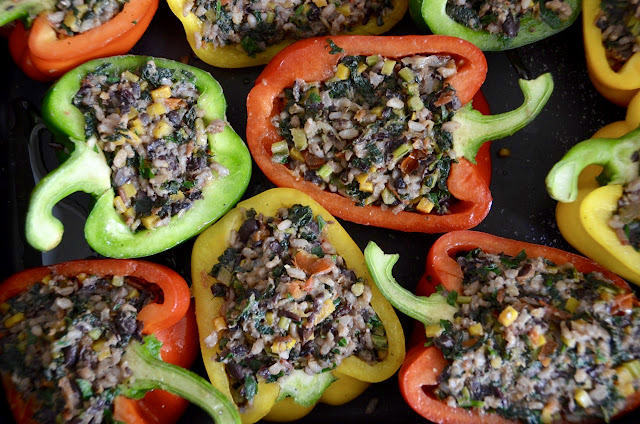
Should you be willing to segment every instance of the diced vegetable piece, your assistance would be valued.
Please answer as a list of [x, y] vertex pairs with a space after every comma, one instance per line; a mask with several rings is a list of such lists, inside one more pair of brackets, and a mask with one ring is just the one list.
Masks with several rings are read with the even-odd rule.
[[276, 142], [271, 145], [271, 151], [273, 155], [279, 155], [286, 154], [288, 155], [289, 150], [288, 145], [286, 140], [281, 140], [283, 141]]
[[371, 55], [366, 58], [366, 62], [368, 66], [373, 66], [378, 62], [379, 56], [377, 55]]
[[569, 297], [566, 302], [565, 307], [565, 308], [568, 312], [573, 313], [576, 311], [580, 304], [580, 302], [577, 298]]
[[510, 326], [518, 317], [519, 313], [511, 306], [507, 306], [500, 314], [498, 318], [499, 322], [506, 327]]
[[359, 184], [359, 187], [360, 191], [371, 193], [373, 192], [373, 184], [369, 181], [368, 180], [369, 176], [370, 175], [368, 173], [360, 174], [355, 177], [355, 178]]
[[482, 325], [479, 323], [477, 323], [469, 327], [468, 331], [471, 336], [481, 336], [485, 333], [484, 332]]
[[342, 80], [346, 80], [350, 75], [350, 70], [344, 64], [340, 63], [337, 67], [336, 74], [335, 74], [338, 79]]
[[435, 205], [432, 201], [425, 197], [422, 197], [416, 207], [416, 210], [422, 213], [426, 214], [430, 213]]
[[411, 111], [419, 111], [423, 109], [424, 108], [424, 104], [420, 97], [418, 96], [413, 96], [408, 99], [408, 105]]
[[440, 324], [432, 324], [430, 325], [426, 325], [425, 328], [425, 333], [426, 337], [431, 338], [437, 337], [442, 334], [443, 330], [443, 329]]
[[320, 178], [326, 182], [328, 182], [333, 172], [333, 170], [328, 164], [324, 164], [317, 172], [317, 174]]
[[155, 103], [159, 100], [163, 99], [167, 99], [171, 97], [171, 87], [167, 85], [161, 87], [151, 91], [151, 96]]
[[409, 82], [411, 83], [415, 81], [415, 75], [413, 71], [408, 67], [403, 67], [398, 73], [398, 74], [404, 81]]
[[299, 150], [301, 151], [306, 149], [308, 145], [308, 143], [306, 135], [303, 128], [292, 128], [291, 133], [295, 147]]
[[385, 59], [385, 61], [381, 70], [381, 74], [386, 75], [391, 75], [396, 64], [396, 61], [387, 59]]

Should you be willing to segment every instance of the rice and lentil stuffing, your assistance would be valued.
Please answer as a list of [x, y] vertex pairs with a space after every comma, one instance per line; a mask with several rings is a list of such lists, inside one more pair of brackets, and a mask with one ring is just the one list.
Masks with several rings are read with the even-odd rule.
[[455, 90], [444, 81], [457, 73], [457, 65], [455, 59], [446, 55], [412, 56], [396, 59], [373, 55], [369, 56], [345, 56], [339, 62], [332, 77], [326, 81], [308, 82], [300, 80], [280, 94], [281, 112], [272, 119], [282, 139], [271, 146], [273, 161], [285, 164], [294, 174], [331, 192], [335, 192], [352, 199], [359, 205], [377, 205], [397, 213], [402, 210], [446, 214], [454, 200], [448, 190], [447, 181], [451, 165], [456, 159], [452, 147], [452, 132], [460, 125], [450, 120], [461, 105]]
[[605, 48], [605, 52], [610, 66], [616, 73], [627, 62], [632, 55], [640, 51], [640, 0], [629, 0], [625, 1], [607, 0], [601, 0], [600, 5], [600, 10], [596, 18], [595, 25], [601, 30], [603, 43]]
[[332, 224], [315, 215], [308, 206], [296, 205], [280, 209], [276, 217], [267, 217], [252, 210], [244, 211], [245, 219], [239, 230], [231, 233], [230, 244], [210, 273], [219, 281], [211, 287], [213, 296], [225, 298], [219, 316], [214, 321], [214, 330], [203, 342], [209, 347], [218, 346], [219, 351], [213, 359], [223, 363], [230, 378], [232, 392], [236, 405], [250, 404], [257, 392], [258, 377], [271, 383], [295, 370], [302, 370], [310, 375], [327, 372], [337, 367], [344, 358], [353, 355], [370, 363], [382, 360], [388, 355], [388, 343], [384, 327], [370, 304], [372, 295], [369, 285], [352, 271], [327, 239], [326, 227]]
[[82, 274], [72, 278], [51, 274], [35, 284], [30, 289], [0, 305], [0, 372], [9, 375], [15, 387], [25, 400], [35, 401], [36, 411], [33, 418], [38, 422], [47, 423], [61, 422], [90, 423], [112, 422], [112, 402], [119, 392], [118, 385], [130, 377], [131, 373], [122, 358], [130, 339], [141, 340], [142, 323], [137, 320], [138, 313], [153, 297], [152, 293], [144, 289], [136, 279], [119, 276], [100, 277]]
[[527, 258], [524, 251], [515, 256], [489, 254], [477, 249], [456, 258], [464, 274], [461, 293], [443, 293], [461, 306], [453, 321], [427, 327], [428, 342], [438, 347], [450, 362], [440, 376], [435, 395], [451, 406], [497, 413], [507, 418], [527, 423], [582, 422], [592, 419], [608, 421], [625, 406], [625, 398], [636, 392], [640, 384], [640, 309], [632, 294], [624, 291], [599, 273], [580, 274], [571, 264], [556, 265], [544, 258]]
[[623, 194], [618, 201], [617, 208], [609, 221], [611, 228], [615, 231], [618, 238], [623, 245], [631, 245], [636, 251], [640, 252], [640, 176], [625, 185]]
[[183, 14], [186, 18], [192, 12], [203, 22], [202, 30], [195, 33], [195, 48], [199, 49], [210, 43], [215, 47], [238, 43], [248, 55], [252, 56], [283, 40], [293, 40], [325, 35], [334, 35], [348, 32], [357, 26], [364, 25], [372, 21], [380, 27], [393, 7], [392, 0], [337, 0], [333, 1], [321, 0], [189, 0], [184, 3]]
[[114, 207], [132, 232], [142, 228], [151, 229], [167, 225], [173, 216], [180, 216], [202, 198], [206, 184], [217, 177], [226, 177], [230, 171], [216, 161], [207, 136], [222, 132], [227, 123], [218, 119], [206, 125], [203, 119], [205, 112], [197, 103], [201, 93], [195, 85], [195, 76], [187, 70], [175, 70], [156, 66], [155, 61], [150, 61], [138, 70], [118, 72], [111, 63], [106, 63], [87, 75], [82, 81], [80, 90], [75, 95], [73, 103], [85, 116], [85, 134], [88, 143], [97, 143], [104, 153], [112, 172], [112, 185], [115, 192]]
[[555, 28], [559, 26], [572, 15], [573, 10], [570, 4], [562, 0], [448, 0], [446, 10], [448, 15], [457, 22], [477, 31], [483, 30], [493, 34], [499, 34], [506, 37], [514, 37], [518, 35], [521, 21], [531, 19], [542, 21]]
[[55, 4], [55, 10], [48, 15], [48, 19], [58, 33], [62, 35], [71, 36], [85, 32], [100, 26], [110, 20], [123, 10], [124, 6], [129, 0], [57, 0]]

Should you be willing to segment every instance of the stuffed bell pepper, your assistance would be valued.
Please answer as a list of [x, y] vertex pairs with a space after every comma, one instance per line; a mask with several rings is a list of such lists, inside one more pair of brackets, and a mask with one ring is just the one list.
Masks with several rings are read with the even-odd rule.
[[640, 95], [636, 95], [628, 107], [626, 120], [613, 123], [604, 127], [594, 134], [593, 138], [577, 144], [553, 167], [546, 179], [547, 189], [551, 197], [559, 201], [556, 210], [557, 224], [564, 238], [579, 251], [627, 280], [640, 285]]
[[172, 11], [183, 24], [188, 41], [195, 54], [203, 61], [214, 66], [226, 68], [239, 68], [266, 64], [281, 50], [296, 40], [318, 36], [342, 34], [358, 34], [362, 35], [381, 34], [388, 31], [402, 19], [408, 7], [408, 0], [296, 0], [289, 2], [278, 1], [218, 0], [167, 0]]
[[15, 274], [0, 285], [0, 372], [11, 409], [17, 424], [71, 422], [114, 422], [167, 424], [176, 422], [187, 406], [187, 399], [199, 405], [219, 423], [239, 422], [239, 416], [231, 403], [205, 380], [182, 367], [189, 367], [196, 357], [198, 342], [194, 309], [191, 305], [189, 288], [183, 278], [168, 268], [148, 262], [126, 260], [83, 260], [26, 270]]
[[378, 287], [396, 308], [422, 322], [418, 331], [424, 331], [410, 350], [399, 373], [400, 390], [408, 404], [417, 412], [431, 421], [439, 423], [499, 423], [606, 422], [637, 407], [640, 403], [640, 305], [624, 281], [588, 259], [556, 249], [502, 238], [479, 232], [461, 231], [445, 234], [432, 246], [427, 259], [427, 272], [413, 295], [393, 280], [392, 269], [399, 255], [385, 255], [373, 242], [364, 250], [367, 264]]
[[37, 184], [32, 195], [26, 221], [26, 232], [29, 243], [40, 250], [50, 250], [58, 244], [63, 234], [62, 224], [51, 214], [52, 206], [74, 191], [85, 191], [97, 198], [85, 225], [85, 236], [90, 246], [100, 254], [111, 257], [140, 257], [166, 250], [198, 233], [232, 207], [247, 187], [251, 171], [251, 160], [245, 145], [225, 119], [226, 102], [219, 84], [207, 72], [173, 61], [148, 57], [122, 56], [89, 62], [67, 74], [49, 90], [43, 105], [43, 117], [53, 132], [73, 149], [68, 159]]
[[541, 40], [568, 28], [577, 18], [580, 11], [580, 0], [559, 0], [511, 1], [498, 1], [410, 0], [410, 14], [418, 26], [424, 30], [430, 29], [434, 34], [439, 34], [459, 37], [468, 41], [485, 51], [501, 51], [515, 48]]
[[279, 188], [267, 191], [241, 203], [195, 241], [192, 258], [193, 291], [203, 359], [212, 384], [236, 404], [244, 423], [253, 423], [263, 418], [278, 421], [293, 421], [309, 413], [318, 401], [339, 406], [358, 396], [372, 383], [382, 381], [392, 376], [400, 366], [405, 356], [403, 331], [392, 307], [372, 284], [360, 249], [335, 219], [311, 198], [296, 190]]
[[42, 81], [54, 80], [73, 68], [92, 59], [127, 53], [142, 36], [149, 25], [158, 7], [158, 0], [55, 0], [3, 0], [0, 6], [0, 26], [19, 18], [29, 22], [35, 18], [28, 29], [19, 21], [10, 36], [10, 52], [16, 64], [30, 77]]
[[634, 1], [583, 0], [583, 35], [587, 66], [591, 80], [598, 91], [609, 100], [625, 108], [640, 88], [640, 5]]
[[480, 147], [485, 141], [510, 135], [530, 122], [542, 109], [553, 89], [552, 77], [547, 73], [532, 81], [519, 81], [525, 97], [522, 107], [504, 114], [485, 117], [471, 106], [471, 99], [480, 111], [488, 112], [486, 102], [478, 91], [485, 78], [487, 67], [484, 55], [473, 45], [457, 38], [442, 36], [371, 37], [343, 36], [300, 41], [284, 50], [265, 68], [248, 97], [247, 140], [254, 159], [268, 178], [278, 186], [292, 187], [307, 193], [335, 216], [354, 222], [405, 231], [422, 232], [441, 232], [474, 227], [488, 214], [492, 200], [489, 184], [491, 170], [488, 144]]

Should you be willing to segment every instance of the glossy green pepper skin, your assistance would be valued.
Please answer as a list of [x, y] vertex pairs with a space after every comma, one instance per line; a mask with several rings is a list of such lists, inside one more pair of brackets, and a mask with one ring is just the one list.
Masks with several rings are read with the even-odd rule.
[[148, 256], [168, 249], [199, 233], [225, 213], [240, 199], [247, 187], [251, 173], [251, 159], [247, 148], [243, 141], [228, 124], [221, 133], [209, 135], [209, 144], [218, 162], [229, 170], [229, 175], [210, 180], [202, 191], [203, 198], [196, 201], [191, 208], [180, 216], [174, 216], [168, 225], [149, 230], [145, 229], [133, 232], [126, 226], [113, 207], [115, 193], [111, 186], [111, 171], [100, 148], [88, 145], [85, 135], [85, 118], [81, 111], [73, 105], [72, 101], [85, 75], [108, 62], [119, 72], [138, 69], [150, 60], [154, 60], [158, 67], [187, 70], [195, 75], [195, 85], [201, 93], [197, 105], [205, 111], [205, 125], [216, 119], [225, 119], [226, 102], [220, 85], [208, 72], [174, 61], [140, 56], [121, 56], [91, 61], [67, 73], [52, 87], [45, 97], [42, 110], [43, 118], [52, 131], [74, 148], [68, 159], [38, 183], [32, 194], [26, 221], [26, 234], [28, 242], [38, 250], [51, 250], [60, 242], [63, 232], [62, 223], [52, 215], [52, 208], [59, 201], [73, 192], [83, 191], [91, 194], [96, 200], [85, 225], [85, 237], [89, 245], [97, 252], [105, 256], [119, 258]]
[[483, 30], [477, 31], [459, 23], [449, 16], [446, 9], [447, 0], [410, 0], [409, 13], [420, 29], [424, 31], [430, 30], [435, 34], [454, 36], [464, 39], [472, 43], [484, 51], [499, 51], [512, 49], [544, 39], [567, 28], [575, 21], [581, 10], [581, 0], [564, 0], [572, 7], [572, 14], [567, 20], [561, 21], [557, 19], [548, 21], [527, 17], [520, 20], [520, 28], [516, 37], [508, 37], [502, 34], [493, 34]]

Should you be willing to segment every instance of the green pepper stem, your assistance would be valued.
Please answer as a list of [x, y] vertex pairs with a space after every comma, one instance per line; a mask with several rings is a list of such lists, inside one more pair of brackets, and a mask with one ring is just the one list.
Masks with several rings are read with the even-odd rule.
[[551, 74], [546, 73], [533, 80], [529, 81], [520, 79], [519, 84], [524, 96], [524, 103], [516, 109], [502, 114], [494, 115], [483, 115], [478, 111], [473, 109], [471, 103], [465, 104], [454, 116], [451, 120], [461, 125], [453, 131], [453, 137], [454, 151], [458, 157], [463, 157], [475, 164], [475, 157], [481, 145], [487, 141], [499, 139], [511, 135], [526, 126], [539, 114], [551, 95], [554, 86]]
[[207, 412], [216, 423], [241, 423], [239, 414], [235, 406], [226, 396], [197, 374], [185, 369], [163, 361], [154, 356], [150, 349], [144, 346], [149, 343], [142, 344], [134, 340], [128, 345], [125, 358], [133, 374], [132, 382], [126, 390], [125, 395], [133, 393], [135, 397], [140, 397], [148, 391], [155, 389], [161, 389], [179, 396], [197, 405]]
[[23, 17], [36, 16], [41, 12], [47, 10], [53, 10], [55, 6], [55, 0], [20, 0], [19, 2], [8, 0], [0, 2], [0, 27], [15, 20]]
[[560, 161], [555, 164], [545, 179], [548, 192], [552, 198], [561, 202], [572, 202], [577, 198], [578, 190], [578, 178], [584, 168], [593, 164], [601, 165], [604, 169], [598, 180], [602, 185], [609, 184], [621, 184], [630, 181], [639, 175], [639, 160], [633, 156], [640, 150], [640, 127], [617, 139], [591, 139], [580, 142], [571, 148]]
[[65, 162], [39, 182], [32, 193], [30, 206], [26, 218], [26, 238], [32, 246], [43, 251], [50, 250], [57, 246], [61, 240], [64, 228], [61, 222], [53, 216], [52, 210], [56, 203], [74, 192], [81, 191], [92, 194], [100, 195], [111, 188], [110, 177], [111, 171], [102, 154], [89, 147], [83, 142], [75, 142], [75, 149]]
[[447, 299], [436, 292], [428, 297], [415, 295], [401, 286], [394, 278], [392, 274], [393, 268], [399, 258], [398, 254], [385, 254], [374, 241], [370, 241], [364, 251], [365, 260], [369, 271], [379, 290], [396, 309], [426, 325], [440, 323], [441, 320], [452, 321], [458, 308], [447, 303]]

